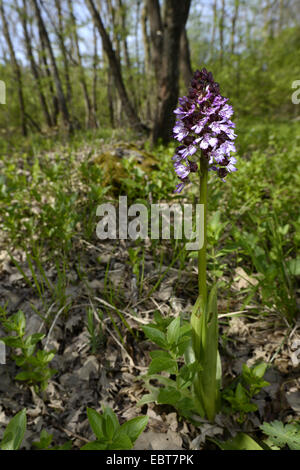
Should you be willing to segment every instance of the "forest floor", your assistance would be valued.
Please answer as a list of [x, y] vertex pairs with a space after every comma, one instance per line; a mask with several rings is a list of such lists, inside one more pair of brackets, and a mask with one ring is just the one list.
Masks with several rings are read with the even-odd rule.
[[[171, 406], [151, 403], [138, 408], [137, 403], [146, 392], [142, 378], [150, 362], [149, 352], [156, 347], [146, 339], [141, 327], [152, 322], [155, 311], [165, 317], [181, 315], [187, 321], [197, 297], [197, 259], [187, 254], [183, 245], [175, 241], [98, 240], [96, 236], [96, 205], [108, 201], [118, 203], [118, 196], [126, 194], [130, 202], [145, 201], [179, 202], [172, 193], [175, 180], [170, 159], [174, 147], [151, 150], [141, 142], [133, 143], [118, 138], [94, 139], [93, 143], [59, 144], [54, 151], [29, 144], [31, 151], [24, 147], [13, 151], [3, 150], [0, 162], [3, 172], [0, 208], [3, 214], [0, 244], [0, 301], [2, 314], [7, 318], [21, 309], [26, 318], [26, 334], [45, 333], [41, 348], [56, 351], [50, 366], [57, 371], [44, 391], [39, 391], [31, 384], [13, 379], [19, 370], [7, 346], [6, 364], [0, 364], [0, 432], [20, 409], [26, 408], [28, 424], [23, 447], [30, 450], [43, 429], [53, 435], [53, 445], [60, 445], [71, 439], [73, 448], [79, 448], [94, 437], [87, 419], [86, 407], [100, 411], [103, 404], [112, 407], [121, 423], [141, 414], [149, 415], [148, 427], [135, 443], [135, 449], [213, 449], [217, 447], [210, 439], [225, 440], [242, 431], [259, 440], [263, 435], [259, 425], [276, 420], [286, 423], [300, 418], [300, 359], [299, 355], [300, 327], [296, 301], [296, 277], [299, 273], [297, 253], [297, 198], [297, 174], [286, 173], [282, 155], [288, 155], [290, 166], [296, 161], [300, 148], [299, 140], [292, 144], [285, 127], [277, 134], [265, 125], [256, 130], [256, 142], [245, 132], [241, 143], [239, 176], [225, 187], [218, 181], [211, 191], [210, 212], [208, 274], [209, 283], [219, 282], [218, 308], [220, 331], [219, 345], [223, 372], [223, 388], [240, 376], [244, 364], [250, 367], [260, 362], [269, 364], [264, 378], [268, 383], [251, 401], [257, 408], [241, 417], [233, 408], [218, 414], [214, 424], [202, 419], [197, 426], [180, 417]], [[288, 280], [284, 285], [281, 268], [284, 263]], [[0, 323], [0, 336], [6, 335]]]

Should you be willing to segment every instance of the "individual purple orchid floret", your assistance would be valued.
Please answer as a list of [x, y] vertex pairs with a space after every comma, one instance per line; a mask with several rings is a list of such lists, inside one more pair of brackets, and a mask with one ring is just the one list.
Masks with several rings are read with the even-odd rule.
[[214, 81], [212, 73], [203, 68], [201, 71], [197, 70], [192, 78], [188, 96], [179, 98], [179, 106], [174, 112], [177, 118], [176, 124], [173, 130], [175, 139], [180, 142], [180, 146], [176, 148], [176, 153], [172, 158], [175, 171], [181, 182], [176, 187], [175, 192], [181, 192], [185, 184], [189, 182], [189, 174], [198, 171], [198, 166], [195, 160], [197, 151], [201, 150], [203, 156], [207, 158], [208, 162], [209, 170], [216, 171], [218, 175], [223, 181], [227, 174], [236, 171], [235, 163], [236, 159], [229, 154], [236, 151], [233, 141], [237, 137], [233, 130], [235, 125], [230, 119], [234, 111], [232, 107], [227, 103], [228, 99], [220, 95], [219, 84]]

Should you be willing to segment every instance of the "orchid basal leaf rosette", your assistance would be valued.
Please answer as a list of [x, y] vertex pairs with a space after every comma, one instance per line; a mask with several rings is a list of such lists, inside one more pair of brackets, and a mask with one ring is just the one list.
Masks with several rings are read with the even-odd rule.
[[208, 160], [208, 171], [214, 170], [223, 181], [228, 173], [236, 171], [236, 158], [230, 154], [236, 151], [234, 140], [236, 136], [234, 130], [235, 124], [229, 119], [234, 112], [232, 107], [227, 103], [229, 99], [221, 96], [218, 83], [214, 81], [212, 73], [203, 68], [201, 71], [197, 70], [192, 79], [188, 95], [178, 99], [180, 105], [174, 112], [178, 118], [173, 130], [174, 138], [180, 142], [175, 154], [172, 158], [175, 171], [181, 182], [176, 187], [175, 192], [179, 193], [189, 181], [189, 174], [198, 172], [197, 152], [201, 151], [201, 155]]

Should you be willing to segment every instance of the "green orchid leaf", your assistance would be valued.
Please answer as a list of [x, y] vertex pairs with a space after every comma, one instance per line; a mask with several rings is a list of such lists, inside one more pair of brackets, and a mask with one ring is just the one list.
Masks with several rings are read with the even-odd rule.
[[14, 416], [9, 423], [6, 428], [4, 432], [2, 440], [0, 444], [0, 448], [3, 450], [17, 450], [20, 448], [26, 429], [26, 409], [23, 409]]
[[133, 444], [142, 432], [143, 432], [147, 425], [149, 417], [147, 416], [139, 416], [128, 421], [121, 425], [121, 429], [120, 427], [121, 432], [126, 434], [130, 439]]

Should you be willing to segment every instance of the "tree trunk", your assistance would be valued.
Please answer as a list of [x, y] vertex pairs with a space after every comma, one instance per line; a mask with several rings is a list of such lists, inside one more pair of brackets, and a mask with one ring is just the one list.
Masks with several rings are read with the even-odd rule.
[[285, 10], [286, 6], [284, 0], [280, 0], [279, 11], [278, 31], [279, 34], [282, 30], [284, 25], [285, 19]]
[[134, 79], [130, 76], [128, 77], [131, 84], [135, 84], [133, 88], [131, 86], [131, 92], [133, 97], [135, 109], [140, 110], [141, 108], [142, 96], [144, 85], [143, 80], [141, 80], [141, 73], [140, 46], [139, 28], [140, 16], [141, 0], [136, 0], [136, 20], [134, 29], [135, 45], [135, 59], [136, 69], [137, 73]]
[[223, 65], [224, 55], [224, 32], [225, 12], [225, 0], [222, 0], [221, 14], [219, 23], [219, 27], [220, 45], [220, 58], [221, 66]]
[[149, 17], [150, 26], [151, 48], [151, 52], [152, 62], [157, 82], [159, 82], [160, 75], [162, 62], [163, 44], [163, 28], [160, 9], [159, 0], [147, 0], [147, 10]]
[[[127, 74], [126, 75], [129, 91], [132, 96], [132, 103], [136, 111], [139, 109], [139, 84], [136, 84], [132, 72], [133, 71], [130, 57], [127, 39], [128, 33], [126, 25], [127, 14], [127, 10], [123, 3], [123, 0], [117, 0], [118, 10], [118, 23], [121, 33], [121, 39], [122, 53]], [[138, 27], [140, 21], [136, 21], [136, 30]], [[140, 78], [140, 74], [138, 74], [137, 79], [138, 81]], [[137, 59], [138, 63], [140, 61]]]
[[21, 19], [24, 35], [25, 45], [28, 58], [31, 68], [32, 73], [36, 84], [43, 113], [48, 127], [52, 127], [52, 122], [51, 117], [47, 103], [46, 97], [45, 97], [42, 86], [39, 72], [38, 67], [35, 61], [32, 49], [31, 42], [27, 26], [27, 13], [26, 0], [23, 0], [23, 11], [19, 11], [19, 15]]
[[63, 90], [61, 81], [55, 58], [49, 37], [43, 20], [39, 6], [37, 0], [32, 0], [34, 7], [41, 34], [44, 42], [46, 46], [49, 53], [53, 74], [57, 95], [58, 100], [59, 108], [62, 114], [64, 124], [70, 133], [72, 130], [72, 125], [69, 118], [69, 114], [67, 105], [65, 97]]
[[105, 29], [100, 15], [96, 8], [93, 0], [86, 0], [87, 5], [91, 13], [92, 17], [101, 37], [104, 50], [108, 58], [109, 63], [111, 72], [114, 77], [116, 85], [124, 111], [128, 118], [130, 124], [138, 130], [145, 130], [145, 128], [138, 117], [132, 105], [129, 100], [122, 76], [120, 65], [110, 39]]
[[193, 73], [191, 63], [189, 43], [187, 35], [186, 28], [185, 27], [182, 31], [180, 41], [180, 72], [186, 87], [187, 88], [189, 88]]
[[58, 38], [63, 60], [64, 69], [64, 73], [66, 85], [66, 99], [70, 106], [72, 98], [72, 89], [69, 70], [69, 63], [66, 49], [64, 39], [64, 35], [63, 16], [61, 6], [61, 0], [55, 0], [55, 4], [58, 17]]
[[42, 68], [42, 66], [44, 66], [46, 77], [48, 82], [49, 92], [52, 99], [52, 115], [51, 117], [52, 125], [55, 126], [57, 125], [57, 120], [59, 112], [59, 108], [58, 101], [53, 85], [53, 79], [48, 64], [46, 52], [46, 46], [44, 42], [43, 37], [39, 27], [39, 37], [40, 43], [39, 60]]
[[[121, 46], [120, 33], [119, 28], [120, 28], [118, 11], [116, 9], [111, 0], [106, 0], [108, 16], [108, 24], [112, 24], [112, 46], [115, 51], [117, 60], [118, 60], [121, 72], [122, 72], [121, 59]], [[111, 95], [113, 97], [114, 109], [114, 113], [117, 125], [120, 126], [122, 125], [122, 102], [119, 95], [112, 92]], [[110, 87], [112, 91], [115, 87], [115, 80], [112, 74], [112, 83]], [[98, 0], [98, 7], [101, 11], [101, 0]], [[133, 104], [133, 100], [131, 100], [132, 106]]]
[[151, 66], [151, 44], [147, 29], [148, 13], [148, 1], [144, 0], [143, 7], [141, 13], [141, 18], [142, 34], [144, 54], [144, 65], [143, 69], [144, 77], [144, 89], [146, 105], [145, 113], [146, 117], [146, 121], [152, 122], [153, 116], [153, 94], [152, 92], [154, 79], [153, 72]]
[[[152, 131], [152, 142], [156, 143], [160, 137], [163, 142], [168, 142], [172, 137], [172, 130], [175, 120], [174, 110], [177, 104], [179, 88], [179, 70], [180, 40], [182, 31], [187, 21], [191, 0], [183, 0], [179, 3], [172, 0], [165, 0], [164, 7], [162, 52], [161, 57], [161, 66], [158, 75], [158, 93], [157, 100], [156, 117]], [[152, 25], [153, 27], [153, 12], [150, 13], [150, 22], [152, 17]], [[157, 52], [157, 44], [152, 49]], [[155, 4], [157, 0], [152, 0]], [[156, 11], [156, 18], [160, 17], [158, 16]], [[152, 34], [154, 31], [152, 26]], [[160, 48], [160, 41], [158, 46]]]
[[118, 32], [118, 26], [116, 20], [116, 11], [114, 6], [113, 5], [111, 0], [106, 0], [108, 12], [109, 12], [111, 18], [112, 28], [112, 32], [113, 40], [112, 42], [114, 50], [115, 50], [116, 56], [119, 62], [121, 61], [121, 51], [120, 40]]
[[149, 77], [151, 73], [150, 65], [151, 61], [150, 40], [148, 36], [147, 29], [147, 21], [148, 11], [147, 0], [144, 0], [144, 3], [141, 14], [142, 34], [144, 50], [144, 55], [145, 73], [147, 77]]
[[17, 60], [16, 57], [8, 26], [7, 18], [6, 17], [2, 0], [0, 0], [0, 12], [2, 20], [3, 26], [3, 31], [8, 47], [13, 70], [15, 75], [18, 91], [18, 95], [20, 108], [21, 122], [21, 128], [23, 136], [27, 136], [27, 130], [26, 117], [25, 104], [23, 92], [23, 87], [21, 69]]
[[117, 0], [118, 7], [119, 11], [120, 21], [120, 25], [122, 32], [121, 40], [122, 46], [125, 65], [128, 69], [129, 71], [131, 67], [131, 63], [129, 53], [127, 40], [126, 21], [126, 8], [123, 4], [123, 0]]
[[213, 21], [212, 32], [210, 48], [210, 59], [212, 59], [214, 55], [215, 45], [216, 38], [217, 22], [217, 0], [214, 0], [213, 7]]
[[234, 9], [234, 14], [232, 19], [231, 38], [231, 53], [234, 54], [235, 50], [235, 40], [236, 28], [237, 18], [238, 20], [239, 7], [240, 1], [239, 0], [235, 0]]
[[69, 9], [72, 28], [72, 34], [74, 41], [76, 54], [79, 70], [79, 78], [83, 93], [86, 111], [86, 127], [88, 128], [92, 127], [96, 127], [95, 116], [94, 116], [90, 97], [89, 96], [84, 69], [82, 64], [82, 60], [79, 45], [79, 39], [77, 34], [77, 30], [76, 19], [73, 11], [72, 0], [68, 0], [68, 5]]
[[114, 101], [113, 86], [112, 88], [113, 78], [108, 64], [107, 69], [107, 94], [108, 98], [109, 112], [110, 124], [113, 129], [115, 128], [115, 118]]
[[93, 77], [92, 96], [92, 100], [93, 114], [95, 122], [95, 124], [97, 128], [99, 127], [99, 123], [97, 117], [97, 109], [98, 111], [97, 102], [97, 89], [98, 79], [97, 74], [98, 56], [97, 41], [97, 37], [95, 25], [93, 25], [93, 42], [94, 46], [93, 61]]
[[271, 0], [267, 0], [266, 6], [264, 8], [264, 22], [265, 38], [266, 42], [269, 38], [274, 38], [274, 20], [272, 10], [273, 5], [274, 7], [274, 1], [272, 5]]

